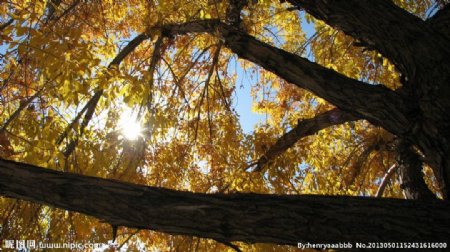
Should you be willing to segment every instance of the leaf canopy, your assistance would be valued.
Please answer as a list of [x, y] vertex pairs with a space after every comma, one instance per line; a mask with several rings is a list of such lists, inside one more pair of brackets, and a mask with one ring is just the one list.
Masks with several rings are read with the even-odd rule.
[[[147, 185], [198, 192], [248, 192], [286, 194], [375, 195], [384, 174], [395, 162], [395, 155], [389, 145], [396, 139], [392, 134], [363, 120], [332, 126], [301, 139], [258, 172], [251, 172], [252, 165], [283, 135], [303, 120], [333, 109], [333, 105], [308, 91], [297, 87], [259, 66], [236, 56], [217, 32], [166, 35], [162, 26], [203, 20], [220, 20], [227, 23], [228, 1], [212, 0], [179, 1], [109, 0], [84, 1], [78, 0], [7, 0], [0, 7], [1, 38], [0, 43], [0, 120], [3, 124], [0, 133], [0, 156], [4, 158], [65, 171]], [[393, 91], [401, 87], [400, 77], [393, 64], [376, 52], [365, 50], [352, 38], [288, 4], [278, 1], [249, 1], [242, 11], [240, 28], [260, 41], [305, 58], [354, 79], [375, 85], [381, 83]], [[0, 197], [0, 213], [3, 223], [2, 239], [31, 239], [55, 242], [70, 241], [106, 242], [111, 239], [111, 227], [90, 217], [45, 206]], [[130, 249], [142, 246], [164, 250], [223, 250], [228, 248], [216, 241], [119, 228], [117, 243]], [[239, 116], [237, 107], [241, 84], [236, 80], [246, 78], [242, 85], [251, 85], [254, 113], [263, 114], [266, 119], [249, 132], [243, 132], [240, 122], [247, 119]], [[119, 128], [120, 115], [127, 110], [133, 110], [143, 127], [142, 135], [135, 142], [124, 138]], [[429, 0], [396, 0], [396, 5], [424, 19], [436, 8], [436, 2]], [[287, 247], [260, 244], [245, 245], [247, 251], [285, 251]], [[403, 197], [395, 174], [385, 191], [386, 196]], [[426, 180], [433, 189], [436, 185], [431, 170], [427, 169]]]

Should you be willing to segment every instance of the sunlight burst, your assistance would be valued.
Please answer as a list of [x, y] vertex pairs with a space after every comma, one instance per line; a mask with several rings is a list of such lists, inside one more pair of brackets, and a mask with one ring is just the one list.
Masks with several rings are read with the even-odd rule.
[[141, 127], [141, 123], [140, 123], [137, 118], [137, 114], [136, 116], [131, 109], [125, 109], [121, 115], [119, 122], [119, 126], [122, 134], [126, 139], [131, 140], [135, 140], [142, 136], [143, 128]]

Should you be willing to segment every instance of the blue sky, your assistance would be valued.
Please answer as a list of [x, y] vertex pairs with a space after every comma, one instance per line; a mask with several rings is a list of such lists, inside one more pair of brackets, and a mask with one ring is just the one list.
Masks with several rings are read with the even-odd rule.
[[239, 62], [238, 62], [233, 58], [230, 64], [229, 70], [237, 72], [236, 87], [236, 91], [235, 96], [233, 101], [233, 105], [240, 116], [240, 122], [244, 133], [250, 133], [254, 128], [256, 124], [264, 122], [266, 116], [256, 113], [252, 112], [252, 107], [253, 99], [251, 96], [251, 86], [255, 84], [256, 80], [251, 78], [248, 74], [245, 73]]
[[[245, 74], [240, 64], [233, 59], [233, 62], [230, 62], [229, 66], [229, 70], [237, 73], [236, 87], [236, 91], [235, 98], [233, 102], [233, 105], [240, 116], [240, 122], [244, 133], [251, 133], [256, 125], [259, 123], [264, 123], [266, 119], [265, 115], [260, 114], [252, 112], [252, 106], [251, 87], [256, 81], [256, 77], [252, 80], [249, 75]], [[304, 16], [304, 11], [301, 14], [301, 25], [303, 30], [306, 34], [307, 39], [314, 35], [315, 31], [313, 24], [308, 24]], [[310, 51], [310, 47], [308, 45], [307, 50], [307, 56]], [[312, 61], [312, 56], [308, 58]]]

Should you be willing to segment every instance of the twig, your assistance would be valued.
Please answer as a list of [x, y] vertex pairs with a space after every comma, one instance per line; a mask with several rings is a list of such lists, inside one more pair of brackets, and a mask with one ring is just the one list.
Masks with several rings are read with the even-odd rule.
[[375, 197], [382, 197], [383, 194], [386, 186], [388, 183], [390, 179], [394, 173], [398, 166], [399, 165], [395, 164], [388, 169], [383, 178], [377, 191], [375, 195]]
[[242, 250], [236, 245], [232, 244], [232, 243], [227, 241], [223, 241], [215, 239], [218, 242], [231, 248], [237, 252], [242, 252]]

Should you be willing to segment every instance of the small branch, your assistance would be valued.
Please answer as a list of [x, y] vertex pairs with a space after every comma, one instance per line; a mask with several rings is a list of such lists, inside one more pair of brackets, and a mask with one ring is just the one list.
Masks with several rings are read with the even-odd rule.
[[[218, 61], [218, 60], [220, 53], [221, 45], [219, 45], [214, 54], [211, 66], [208, 72], [207, 78], [206, 78], [200, 101], [197, 107], [198, 107], [197, 118], [194, 139], [195, 141], [197, 138], [198, 130], [198, 126], [200, 121], [201, 109], [201, 105], [202, 107], [205, 97], [208, 99], [207, 94], [208, 96], [208, 88], [210, 84], [211, 79], [214, 72], [214, 69]], [[210, 124], [209, 113], [208, 115], [208, 121]], [[208, 125], [211, 127], [211, 124]], [[210, 130], [210, 134], [212, 133]]]
[[2, 126], [0, 129], [0, 133], [1, 132], [5, 131], [9, 124], [19, 116], [23, 109], [25, 109], [35, 98], [41, 94], [41, 91], [44, 89], [41, 89], [32, 96], [27, 99], [27, 100], [20, 104], [19, 108], [12, 114]]
[[153, 76], [158, 62], [161, 58], [161, 53], [162, 55], [161, 48], [164, 37], [163, 36], [159, 36], [155, 43], [154, 49], [149, 68], [149, 75], [150, 81], [149, 79], [150, 92], [148, 100], [147, 107], [150, 111], [153, 101], [153, 95], [152, 95], [154, 84], [154, 76]]
[[60, 5], [61, 4], [61, 0], [49, 0], [51, 1], [47, 1], [47, 5], [46, 8], [48, 13], [47, 16], [47, 21], [52, 20], [54, 16], [54, 14], [56, 10]]
[[219, 44], [214, 54], [212, 64], [209, 72], [207, 81], [205, 84], [206, 89], [207, 109], [207, 115], [208, 121], [209, 133], [210, 141], [212, 141], [212, 134], [213, 136], [212, 127], [212, 121], [210, 108], [209, 97], [209, 86], [211, 79], [211, 78], [218, 63], [222, 44]]
[[126, 240], [125, 238], [125, 241], [121, 243], [121, 244], [117, 249], [119, 252], [121, 248], [134, 236], [142, 230], [140, 229], [139, 229], [137, 230], [128, 236]]
[[362, 151], [362, 153], [357, 157], [356, 161], [353, 166], [353, 171], [350, 175], [351, 177], [346, 181], [348, 181], [348, 185], [352, 185], [359, 174], [360, 174], [364, 164], [367, 160], [372, 152], [378, 148], [380, 144], [377, 140], [375, 143], [372, 143]]
[[66, 158], [70, 156], [73, 152], [74, 151], [79, 139], [83, 134], [84, 130], [87, 126], [91, 119], [95, 111], [95, 109], [103, 93], [103, 90], [99, 90], [101, 91], [97, 91], [88, 103], [87, 108], [87, 110], [81, 125], [79, 134], [77, 135], [76, 135], [75, 139], [72, 139], [69, 144], [68, 144], [64, 153], [64, 155]]
[[50, 20], [55, 21], [52, 23], [56, 23], [57, 22], [62, 18], [71, 12], [81, 1], [82, 0], [77, 0], [75, 1], [65, 10], [64, 11], [62, 14], [55, 18], [49, 19], [47, 20], [50, 21]]
[[236, 245], [235, 245], [230, 242], [218, 240], [216, 238], [216, 241], [222, 244], [231, 248], [232, 249], [237, 252], [242, 252], [242, 250]]
[[218, 67], [216, 67], [216, 77], [217, 81], [219, 84], [220, 91], [221, 93], [221, 97], [224, 103], [225, 108], [230, 112], [231, 112], [231, 108], [230, 104], [227, 99], [226, 94], [225, 96], [224, 86], [220, 78]]
[[92, 97], [85, 105], [80, 112], [78, 112], [76, 116], [69, 125], [69, 126], [65, 128], [64, 132], [59, 136], [56, 142], [57, 145], [60, 145], [68, 135], [70, 130], [72, 130], [75, 124], [79, 121], [81, 117], [86, 111], [92, 102], [94, 97]]
[[1, 32], [10, 25], [14, 22], [14, 19], [10, 18], [12, 19], [10, 19], [5, 23], [0, 25], [0, 32]]
[[387, 170], [383, 178], [375, 195], [375, 197], [382, 197], [382, 196], [384, 192], [385, 188], [387, 185], [390, 179], [398, 167], [398, 165], [396, 164], [394, 164]]
[[186, 94], [175, 72], [170, 64], [167, 60], [162, 57], [162, 61], [166, 64], [174, 79], [175, 84], [180, 91], [181, 96], [186, 104], [187, 104], [188, 106], [189, 102], [186, 97]]

